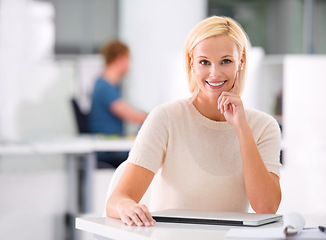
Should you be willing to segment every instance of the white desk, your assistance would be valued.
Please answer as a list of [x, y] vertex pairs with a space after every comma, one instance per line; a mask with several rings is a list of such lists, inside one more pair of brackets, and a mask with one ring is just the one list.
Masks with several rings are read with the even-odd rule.
[[82, 230], [92, 233], [97, 236], [98, 239], [107, 239], [136, 240], [155, 239], [159, 240], [188, 239], [188, 240], [195, 239], [210, 240], [224, 239], [224, 236], [231, 227], [225, 226], [197, 225], [189, 224], [156, 223], [154, 227], [146, 227], [128, 226], [124, 224], [119, 220], [105, 217], [100, 217], [96, 218], [76, 218], [76, 228]]
[[17, 142], [13, 143], [9, 142], [0, 142], [0, 156], [3, 155], [18, 155], [33, 154], [33, 151], [29, 143], [25, 142]]
[[[190, 240], [216, 240], [223, 239], [227, 231], [233, 227], [229, 226], [206, 225], [171, 223], [156, 223], [154, 227], [144, 227], [128, 226], [124, 224], [119, 220], [106, 217], [85, 217], [85, 218], [76, 218], [76, 228], [80, 230], [86, 231], [94, 234], [95, 238], [102, 240], [106, 239], [119, 240], [147, 240], [151, 239], [160, 240], [183, 240], [181, 239]], [[266, 225], [261, 227], [272, 227], [281, 226], [282, 222], [278, 222]]]

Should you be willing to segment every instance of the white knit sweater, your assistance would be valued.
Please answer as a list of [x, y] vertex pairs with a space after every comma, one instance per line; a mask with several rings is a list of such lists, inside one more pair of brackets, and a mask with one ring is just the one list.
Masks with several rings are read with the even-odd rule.
[[[190, 100], [184, 99], [156, 107], [148, 116], [137, 136], [134, 146], [131, 151], [128, 160], [130, 162], [148, 169], [156, 174], [151, 186], [151, 199], [149, 207], [152, 212], [168, 208], [225, 211], [238, 211], [243, 212], [248, 211], [249, 205], [245, 189], [239, 143], [237, 135], [233, 126], [226, 122], [219, 122], [210, 120], [199, 113]], [[260, 154], [268, 170], [278, 175], [281, 164], [279, 160], [280, 148], [280, 129], [275, 119], [264, 113], [254, 110], [246, 110], [246, 115]]]

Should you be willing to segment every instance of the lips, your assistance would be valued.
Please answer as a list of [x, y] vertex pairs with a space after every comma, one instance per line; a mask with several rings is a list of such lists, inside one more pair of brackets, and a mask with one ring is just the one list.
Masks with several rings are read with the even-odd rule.
[[211, 81], [206, 81], [207, 84], [212, 87], [221, 87], [223, 85], [225, 85], [223, 84], [227, 81], [226, 80], [224, 81], [215, 82]]

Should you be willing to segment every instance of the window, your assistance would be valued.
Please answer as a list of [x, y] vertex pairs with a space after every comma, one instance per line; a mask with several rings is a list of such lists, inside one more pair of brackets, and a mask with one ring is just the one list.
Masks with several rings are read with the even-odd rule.
[[220, 15], [229, 16], [237, 20], [243, 26], [249, 37], [253, 46], [262, 46], [265, 50], [266, 54], [275, 54], [308, 53], [326, 54], [326, 47], [324, 43], [326, 42], [326, 0], [267, 0], [263, 1], [259, 0], [248, 0], [244, 1], [238, 0], [231, 1], [227, 0], [209, 0], [209, 15]]

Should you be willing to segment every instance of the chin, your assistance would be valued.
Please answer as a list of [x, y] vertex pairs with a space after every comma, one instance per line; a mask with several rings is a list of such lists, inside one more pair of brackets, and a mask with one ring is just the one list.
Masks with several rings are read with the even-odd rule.
[[221, 93], [216, 94], [208, 93], [210, 94], [206, 94], [206, 97], [209, 99], [214, 100], [218, 100], [219, 96], [220, 98]]

